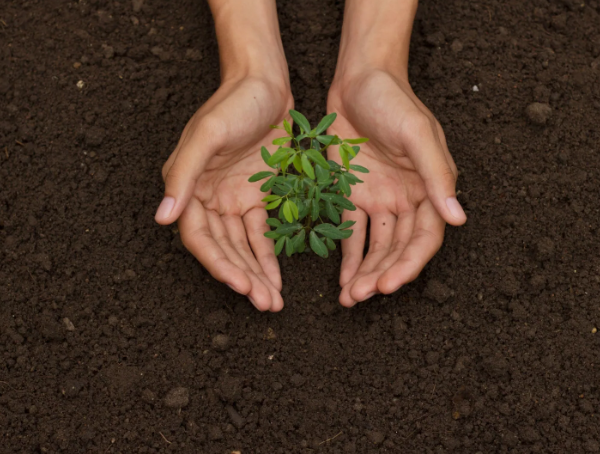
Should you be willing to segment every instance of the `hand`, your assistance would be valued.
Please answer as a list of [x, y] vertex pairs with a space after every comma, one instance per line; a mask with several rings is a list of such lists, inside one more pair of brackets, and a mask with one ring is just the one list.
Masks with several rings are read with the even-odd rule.
[[[445, 222], [459, 226], [467, 220], [455, 194], [456, 166], [449, 152], [441, 126], [429, 111], [414, 94], [407, 80], [395, 77], [385, 71], [372, 69], [357, 73], [349, 80], [334, 82], [328, 98], [328, 112], [338, 112], [337, 119], [328, 132], [345, 138], [368, 137], [371, 141], [361, 146], [361, 150], [352, 163], [366, 167], [371, 173], [358, 175], [365, 183], [354, 186], [350, 200], [358, 207], [355, 212], [344, 211], [343, 220], [355, 220], [354, 234], [342, 243], [343, 255], [340, 278], [341, 291], [340, 300], [342, 305], [350, 307], [379, 293], [390, 294], [414, 279], [442, 245]], [[368, 252], [363, 259], [367, 222], [370, 218], [370, 242]], [[329, 149], [329, 159], [339, 159], [337, 149]]]
[[272, 81], [255, 77], [246, 77], [240, 80], [229, 80], [200, 108], [187, 124], [176, 148], [165, 164], [162, 171], [165, 182], [165, 196], [156, 214], [157, 223], [167, 225], [177, 220], [183, 244], [217, 280], [227, 284], [236, 291], [247, 296], [259, 310], [280, 311], [284, 305], [280, 292], [282, 285], [278, 261], [275, 256], [273, 240], [267, 239], [262, 234], [270, 229], [266, 223], [267, 213], [261, 200], [266, 195], [260, 191], [260, 184], [247, 182], [250, 176], [261, 170], [270, 170], [261, 159], [260, 148], [282, 134], [270, 128], [270, 124], [280, 124], [293, 104], [291, 94], [285, 84], [280, 86]]

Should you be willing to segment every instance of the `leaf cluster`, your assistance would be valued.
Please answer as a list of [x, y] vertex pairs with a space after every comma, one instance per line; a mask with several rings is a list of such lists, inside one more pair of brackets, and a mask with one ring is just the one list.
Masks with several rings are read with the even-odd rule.
[[[272, 141], [280, 147], [271, 155], [265, 147], [261, 147], [262, 160], [274, 170], [256, 173], [248, 181], [255, 182], [266, 179], [261, 188], [261, 192], [272, 192], [263, 199], [267, 210], [278, 209], [278, 216], [267, 219], [267, 224], [273, 229], [264, 235], [275, 240], [275, 252], [278, 256], [284, 249], [287, 256], [308, 250], [307, 244], [317, 254], [322, 257], [327, 257], [330, 250], [336, 249], [335, 240], [348, 239], [353, 233], [351, 228], [356, 221], [348, 221], [341, 223], [341, 215], [344, 210], [355, 211], [356, 207], [348, 198], [352, 193], [352, 186], [363, 182], [350, 171], [365, 173], [369, 172], [366, 168], [350, 163], [360, 150], [359, 144], [369, 140], [365, 138], [346, 139], [324, 134], [336, 119], [336, 113], [327, 114], [313, 129], [304, 115], [294, 110], [289, 111], [295, 124], [299, 127], [300, 133], [295, 135], [291, 123], [284, 119], [283, 126], [271, 126], [283, 130], [288, 134]], [[331, 145], [338, 146], [342, 165], [325, 158], [324, 153]]]

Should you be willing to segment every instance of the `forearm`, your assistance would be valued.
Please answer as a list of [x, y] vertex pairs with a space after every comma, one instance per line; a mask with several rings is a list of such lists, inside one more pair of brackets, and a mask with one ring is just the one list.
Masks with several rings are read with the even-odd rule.
[[410, 39], [412, 27], [419, 0], [346, 0], [340, 50], [336, 72], [336, 78], [343, 78], [350, 77], [367, 65], [387, 71], [397, 77], [407, 79], [407, 73]]
[[209, 0], [215, 23], [216, 33], [219, 47], [222, 81], [241, 78], [257, 74], [263, 75], [268, 74], [275, 79], [284, 80], [289, 84], [288, 70], [280, 35], [275, 0]]

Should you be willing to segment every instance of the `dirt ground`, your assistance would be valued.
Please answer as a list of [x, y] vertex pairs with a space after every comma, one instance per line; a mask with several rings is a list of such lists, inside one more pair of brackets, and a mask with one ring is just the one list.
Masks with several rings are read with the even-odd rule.
[[[600, 13], [599, 0], [422, 0], [413, 37], [410, 73], [415, 91], [441, 121], [461, 174], [458, 186], [470, 219], [464, 228], [448, 228], [444, 247], [417, 280], [392, 296], [379, 296], [348, 311], [337, 304], [339, 253], [326, 261], [312, 255], [281, 259], [286, 307], [280, 314], [260, 314], [245, 299], [213, 280], [183, 248], [175, 229], [157, 226], [152, 217], [163, 193], [159, 169], [173, 148], [186, 121], [219, 85], [218, 57], [211, 16], [203, 0], [1, 0], [0, 5], [0, 453], [8, 453], [298, 453], [600, 453], [600, 278], [598, 189], [600, 185]], [[279, 13], [297, 107], [314, 122], [324, 114], [326, 93], [334, 72], [344, 2], [332, 0], [279, 1]], [[531, 108], [536, 101], [552, 108]]]

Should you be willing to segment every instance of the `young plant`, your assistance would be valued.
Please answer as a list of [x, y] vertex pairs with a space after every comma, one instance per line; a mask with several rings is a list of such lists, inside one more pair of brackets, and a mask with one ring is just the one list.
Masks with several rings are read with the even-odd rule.
[[[261, 186], [261, 192], [273, 192], [263, 199], [267, 210], [279, 208], [278, 217], [267, 219], [267, 224], [273, 228], [264, 235], [275, 240], [275, 252], [278, 256], [284, 248], [287, 256], [307, 250], [307, 241], [313, 251], [321, 257], [328, 257], [329, 250], [333, 250], [337, 247], [334, 241], [349, 238], [353, 232], [350, 228], [356, 221], [348, 221], [341, 223], [341, 215], [345, 209], [352, 211], [357, 209], [348, 198], [351, 194], [353, 185], [363, 182], [350, 171], [369, 173], [368, 169], [350, 163], [360, 150], [358, 144], [366, 142], [368, 138], [344, 139], [330, 135], [323, 135], [326, 130], [336, 119], [336, 113], [328, 114], [320, 122], [313, 130], [305, 116], [294, 110], [290, 110], [290, 115], [300, 130], [300, 135], [295, 135], [289, 122], [284, 119], [283, 126], [271, 126], [283, 130], [288, 134], [273, 141], [279, 148], [271, 155], [265, 147], [260, 148], [263, 161], [274, 171], [261, 171], [250, 177], [249, 182], [255, 182], [268, 178]], [[325, 158], [323, 154], [330, 145], [339, 145], [339, 149], [342, 165]]]

